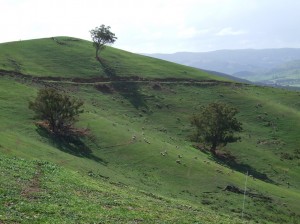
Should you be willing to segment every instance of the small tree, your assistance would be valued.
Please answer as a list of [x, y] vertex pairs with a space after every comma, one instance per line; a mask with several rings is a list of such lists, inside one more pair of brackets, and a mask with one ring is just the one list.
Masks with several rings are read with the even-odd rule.
[[35, 100], [29, 102], [29, 108], [35, 112], [37, 118], [42, 119], [45, 123], [47, 127], [52, 132], [56, 135], [63, 135], [68, 134], [80, 113], [83, 113], [83, 109], [81, 109], [83, 102], [79, 100], [75, 99], [52, 88], [40, 89], [37, 96]]
[[91, 36], [93, 41], [93, 45], [96, 49], [96, 57], [98, 61], [99, 59], [99, 52], [104, 49], [106, 44], [110, 44], [114, 43], [117, 38], [116, 36], [115, 38], [115, 34], [110, 31], [111, 26], [106, 26], [102, 24], [100, 27], [96, 27], [96, 28], [90, 31]]
[[210, 150], [215, 156], [217, 147], [222, 144], [226, 145], [228, 143], [237, 141], [241, 138], [234, 136], [234, 132], [238, 132], [242, 131], [242, 124], [237, 120], [235, 116], [238, 112], [236, 108], [230, 106], [224, 103], [211, 103], [201, 109], [199, 115], [194, 115], [192, 118], [192, 123], [196, 128], [195, 141], [203, 141], [210, 144]]

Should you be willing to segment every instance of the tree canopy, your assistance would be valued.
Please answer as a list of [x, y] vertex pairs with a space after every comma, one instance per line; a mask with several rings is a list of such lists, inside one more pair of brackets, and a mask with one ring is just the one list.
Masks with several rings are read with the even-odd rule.
[[213, 154], [217, 153], [216, 152], [217, 146], [222, 144], [226, 145], [226, 144], [231, 142], [235, 142], [241, 138], [234, 136], [234, 133], [242, 131], [242, 124], [237, 120], [236, 115], [239, 111], [237, 109], [226, 104], [217, 102], [218, 103], [212, 103], [208, 105], [201, 108], [200, 113], [192, 117], [192, 125], [196, 127], [195, 139], [193, 140], [199, 141], [203, 141], [208, 144], [210, 144], [210, 149]]
[[83, 107], [83, 102], [79, 100], [73, 98], [52, 88], [40, 89], [37, 96], [34, 101], [29, 101], [29, 108], [35, 112], [37, 118], [43, 120], [46, 124], [47, 128], [54, 134], [64, 135], [69, 132], [73, 125], [77, 119], [78, 115], [83, 112], [82, 105]]
[[110, 44], [114, 43], [117, 38], [114, 33], [113, 34], [110, 30], [111, 27], [110, 26], [106, 26], [102, 24], [101, 26], [91, 30], [90, 33], [92, 38], [93, 44], [93, 45], [96, 49], [96, 57], [99, 61], [99, 52], [105, 48], [106, 44]]

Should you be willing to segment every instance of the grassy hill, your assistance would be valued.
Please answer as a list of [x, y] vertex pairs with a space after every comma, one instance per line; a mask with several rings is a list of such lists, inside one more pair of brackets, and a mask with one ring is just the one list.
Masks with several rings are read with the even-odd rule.
[[[107, 76], [99, 64], [95, 59], [95, 50], [90, 42], [75, 38], [65, 37], [56, 37], [34, 40], [5, 43], [0, 45], [0, 69], [19, 72], [36, 76], [44, 76], [72, 78], [77, 77], [83, 78], [88, 77], [99, 77]], [[183, 78], [187, 77], [199, 79], [206, 79], [211, 76], [204, 72], [200, 72], [196, 69], [185, 66], [181, 66], [176, 64], [155, 59], [108, 47], [102, 54], [102, 56], [110, 68], [119, 76], [138, 76], [150, 78], [158, 78], [163, 76], [165, 78], [172, 77]], [[219, 79], [216, 75], [213, 79]]]
[[[199, 70], [123, 51], [109, 47], [103, 53], [103, 58], [120, 79], [91, 82], [94, 78], [106, 77], [105, 70], [96, 62], [90, 42], [67, 37], [59, 37], [36, 40], [0, 44], [0, 133], [1, 170], [0, 175], [1, 206], [0, 220], [4, 222], [21, 222], [28, 223], [53, 222], [156, 223], [299, 223], [300, 212], [300, 141], [298, 137], [300, 112], [299, 92], [235, 83]], [[90, 129], [91, 135], [76, 142], [58, 142], [34, 126], [33, 111], [28, 110], [28, 101], [34, 98], [38, 89], [51, 85], [85, 101], [85, 112], [80, 118], [78, 126]], [[236, 160], [227, 163], [215, 159], [210, 155], [193, 147], [189, 137], [193, 130], [190, 124], [190, 118], [201, 106], [214, 101], [223, 101], [235, 106], [240, 110], [239, 118], [243, 125], [242, 141], [222, 148], [232, 153]], [[251, 176], [248, 180], [244, 215], [242, 219], [243, 194], [224, 190], [229, 184], [243, 190], [247, 171]], [[140, 80], [130, 78], [138, 75]], [[175, 161], [180, 158], [180, 164]]]

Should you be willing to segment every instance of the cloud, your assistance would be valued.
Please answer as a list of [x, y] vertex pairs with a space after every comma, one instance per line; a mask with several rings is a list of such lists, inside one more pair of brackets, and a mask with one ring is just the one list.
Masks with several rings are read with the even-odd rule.
[[84, 39], [90, 40], [89, 30], [102, 24], [109, 25], [118, 38], [115, 47], [136, 52], [144, 52], [151, 51], [163, 53], [181, 51], [203, 51], [230, 48], [243, 48], [298, 47], [300, 43], [299, 39], [300, 29], [294, 29], [300, 25], [299, 14], [300, 1], [292, 0], [275, 0], [271, 1], [251, 0], [237, 0], [156, 0], [149, 1], [133, 0], [122, 1], [118, 0], [89, 0], [85, 1], [79, 0], [1, 0], [0, 25], [1, 29], [0, 42], [56, 36], [72, 36]]
[[193, 38], [198, 36], [201, 35], [207, 34], [211, 32], [211, 29], [207, 29], [197, 30], [197, 29], [193, 27], [188, 27], [190, 28], [185, 28], [178, 31], [177, 36], [178, 38], [185, 39]]
[[218, 36], [231, 36], [242, 35], [247, 33], [247, 31], [243, 30], [235, 30], [231, 27], [227, 27], [220, 30], [220, 31], [215, 34]]

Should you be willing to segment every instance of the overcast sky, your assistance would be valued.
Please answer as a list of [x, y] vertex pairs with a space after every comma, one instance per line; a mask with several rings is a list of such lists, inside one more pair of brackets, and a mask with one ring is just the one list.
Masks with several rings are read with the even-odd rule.
[[105, 0], [0, 0], [0, 25], [1, 29], [0, 42], [5, 42], [55, 36], [71, 36], [90, 40], [89, 30], [103, 24], [111, 26], [111, 31], [115, 33], [118, 38], [114, 46], [129, 51], [141, 53], [172, 53], [182, 51], [202, 52], [221, 49], [262, 48], [300, 47], [300, 0]]

